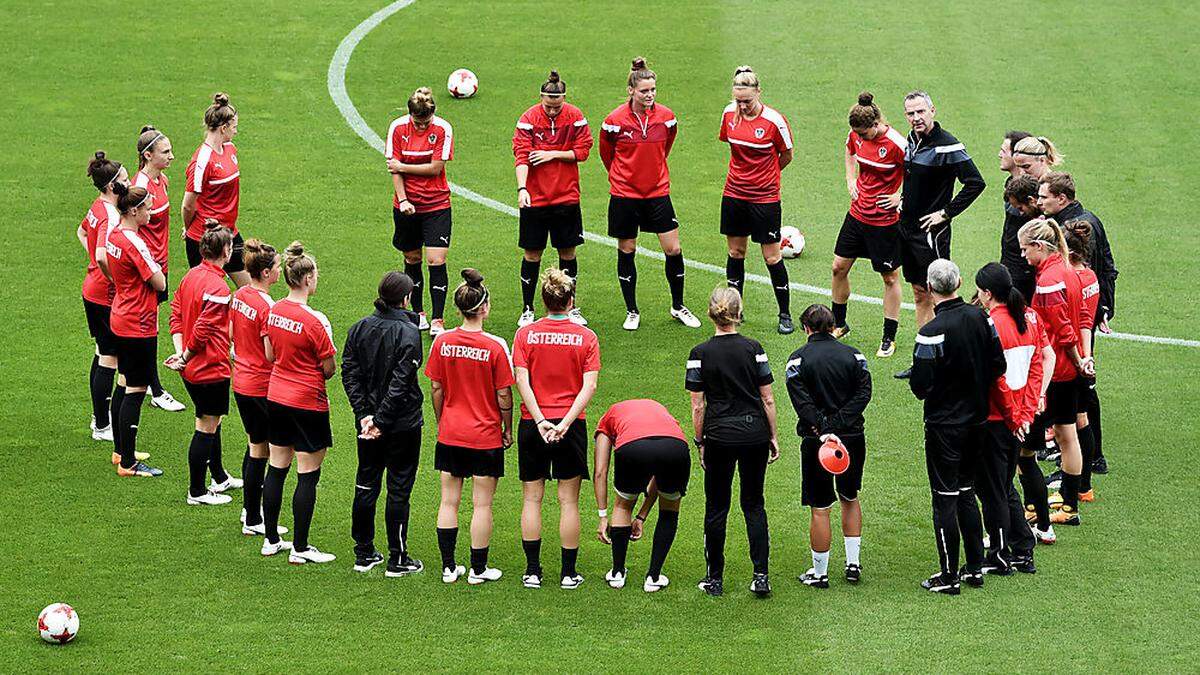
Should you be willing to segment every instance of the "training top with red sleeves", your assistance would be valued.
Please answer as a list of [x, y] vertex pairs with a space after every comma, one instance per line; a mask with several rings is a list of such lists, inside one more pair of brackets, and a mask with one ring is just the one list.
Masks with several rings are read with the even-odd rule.
[[677, 134], [678, 120], [672, 110], [657, 102], [641, 114], [634, 112], [630, 101], [613, 110], [605, 119], [601, 127], [600, 146], [601, 159], [607, 169], [610, 185], [610, 195], [624, 198], [647, 199], [665, 196], [670, 193], [670, 177], [667, 161]]
[[236, 146], [231, 142], [225, 142], [219, 153], [206, 143], [202, 143], [195, 152], [186, 170], [186, 192], [197, 194], [195, 216], [186, 226], [185, 238], [198, 242], [205, 230], [205, 219], [213, 218], [236, 235], [238, 231], [237, 224], [240, 189], [240, 171]]
[[240, 288], [234, 293], [230, 308], [232, 331], [234, 369], [232, 383], [233, 391], [238, 394], [254, 397], [266, 397], [273, 365], [266, 357], [263, 339], [267, 334], [267, 320], [274, 301], [267, 293], [247, 285]]
[[154, 274], [161, 272], [161, 268], [154, 260], [146, 244], [136, 232], [118, 225], [109, 231], [106, 246], [109, 270], [112, 275], [115, 291], [110, 318], [110, 328], [115, 335], [127, 338], [154, 338], [158, 332], [158, 306], [157, 293], [148, 282]]
[[425, 375], [442, 385], [443, 403], [438, 423], [437, 441], [441, 444], [479, 450], [492, 450], [503, 447], [501, 415], [496, 397], [496, 391], [511, 386], [514, 381], [508, 347], [504, 339], [482, 331], [467, 331], [460, 328], [446, 331], [435, 338], [426, 364]]
[[651, 437], [671, 437], [687, 442], [680, 424], [661, 403], [648, 399], [635, 399], [619, 402], [610, 407], [598, 422], [596, 434], [603, 434], [613, 439], [615, 451], [633, 441]]
[[[530, 384], [543, 417], [550, 419], [561, 419], [568, 413], [582, 387], [584, 373], [600, 371], [600, 355], [597, 335], [592, 330], [574, 323], [566, 318], [545, 317], [518, 330], [514, 338], [513, 351], [513, 365], [529, 370]], [[521, 407], [521, 419], [533, 419], [523, 401]], [[585, 412], [580, 412], [579, 419], [585, 419]]]
[[1100, 298], [1100, 289], [1098, 277], [1092, 269], [1088, 267], [1074, 270], [1080, 281], [1082, 298], [1080, 328], [1092, 328], [1095, 324], [1095, 319], [1098, 309]]
[[1026, 329], [1024, 333], [1019, 332], [1015, 321], [1006, 305], [997, 305], [989, 313], [1002, 347], [1006, 362], [1006, 373], [992, 382], [989, 394], [989, 421], [1003, 421], [1010, 431], [1014, 431], [1023, 424], [1032, 421], [1037, 411], [1043, 379], [1042, 351], [1046, 344], [1046, 337], [1036, 312], [1027, 308], [1025, 312]]
[[[577, 204], [580, 200], [578, 163], [587, 160], [594, 142], [586, 119], [581, 111], [571, 104], [564, 103], [556, 118], [550, 118], [539, 102], [525, 111], [516, 123], [512, 143], [516, 166], [527, 165], [529, 170], [526, 186], [533, 207], [563, 204]], [[575, 161], [552, 160], [535, 166], [529, 163], [529, 153], [535, 150], [572, 151]]]
[[864, 224], [875, 226], [887, 226], [897, 222], [900, 214], [898, 209], [887, 209], [877, 204], [879, 198], [900, 192], [904, 176], [907, 139], [892, 127], [887, 126], [885, 131], [870, 139], [865, 139], [853, 130], [849, 132], [846, 145], [848, 151], [857, 163], [859, 170], [856, 182], [857, 198], [851, 201], [850, 214]]
[[[434, 160], [451, 161], [453, 157], [453, 133], [451, 125], [441, 117], [433, 116], [428, 127], [422, 130], [417, 129], [410, 115], [404, 115], [391, 123], [386, 138], [385, 159], [397, 159], [405, 164], [429, 164]], [[450, 207], [450, 190], [444, 168], [439, 174], [432, 176], [401, 174], [407, 200], [414, 206], [416, 214], [442, 210]], [[401, 200], [393, 192], [393, 207], [399, 209]]]
[[229, 332], [231, 294], [226, 281], [224, 270], [206, 259], [199, 265], [190, 269], [184, 276], [171, 302], [170, 333], [182, 335], [183, 350], [192, 352], [182, 372], [183, 379], [190, 384], [204, 384], [228, 380], [231, 375], [229, 356], [230, 338]]
[[274, 304], [269, 311], [266, 333], [272, 346], [274, 359], [267, 395], [269, 401], [294, 408], [319, 412], [329, 411], [322, 361], [336, 354], [330, 323], [324, 314], [304, 304], [285, 299]]
[[780, 177], [779, 154], [793, 148], [793, 138], [786, 118], [773, 108], [763, 105], [760, 114], [753, 119], [747, 119], [740, 115], [736, 103], [731, 103], [725, 108], [718, 139], [730, 144], [730, 159], [727, 178], [723, 194], [725, 196], [755, 203], [771, 203], [780, 201]]
[[170, 213], [168, 190], [169, 180], [165, 174], [161, 174], [157, 180], [151, 179], [140, 169], [135, 176], [133, 185], [147, 190], [150, 196], [151, 216], [148, 224], [139, 228], [139, 233], [148, 246], [155, 261], [159, 263], [165, 274], [167, 269]]
[[105, 306], [111, 306], [113, 301], [114, 288], [96, 261], [96, 251], [106, 248], [108, 234], [112, 228], [117, 227], [120, 219], [119, 213], [115, 206], [98, 197], [92, 204], [81, 223], [86, 233], [87, 252], [89, 261], [82, 286], [82, 297], [89, 302]]
[[1031, 305], [1043, 321], [1049, 342], [1054, 348], [1056, 359], [1052, 382], [1072, 381], [1078, 374], [1077, 367], [1066, 352], [1071, 346], [1078, 347], [1081, 339], [1079, 329], [1081, 325], [1082, 291], [1079, 277], [1074, 270], [1068, 267], [1059, 253], [1052, 253], [1037, 266], [1036, 291]]

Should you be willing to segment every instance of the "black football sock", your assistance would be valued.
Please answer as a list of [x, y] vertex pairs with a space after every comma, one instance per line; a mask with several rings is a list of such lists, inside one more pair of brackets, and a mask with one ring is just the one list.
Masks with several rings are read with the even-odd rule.
[[1078, 511], [1078, 503], [1080, 480], [1080, 475], [1076, 474], [1069, 474], [1064, 470], [1060, 487], [1060, 493], [1064, 509], [1069, 509], [1074, 511]]
[[429, 268], [429, 277], [432, 317], [434, 319], [440, 319], [443, 317], [444, 309], [448, 292], [448, 276], [446, 264], [440, 265], [431, 265]]
[[243, 474], [244, 483], [243, 492], [243, 507], [246, 512], [246, 525], [252, 526], [263, 523], [262, 507], [265, 474], [267, 470], [268, 459], [251, 457], [247, 455], [244, 465]]
[[540, 555], [541, 539], [535, 540], [522, 540], [522, 545], [526, 558], [526, 574], [539, 574], [541, 569], [540, 562]]
[[617, 251], [617, 274], [627, 311], [634, 312], [638, 311], [636, 296], [637, 272], [636, 267], [635, 252], [627, 252]]
[[315, 506], [317, 485], [319, 481], [321, 470], [319, 468], [311, 472], [297, 474], [297, 483], [293, 496], [292, 508], [294, 524], [293, 550], [304, 551], [308, 549], [308, 537]]
[[848, 305], [847, 303], [839, 303], [835, 301], [830, 303], [834, 319], [835, 326], [841, 327], [846, 325], [846, 321]]
[[779, 311], [782, 314], [790, 314], [790, 292], [788, 272], [784, 262], [782, 259], [773, 264], [767, 266]]
[[121, 402], [118, 430], [121, 434], [121, 466], [127, 469], [133, 467], [137, 461], [135, 457], [137, 442], [137, 435], [143, 403], [147, 392], [126, 392]]
[[472, 547], [470, 550], [470, 555], [471, 571], [476, 574], [482, 574], [487, 568], [489, 547], [486, 546], [481, 548]]
[[443, 568], [447, 568], [452, 570], [456, 568], [455, 552], [458, 529], [457, 527], [449, 528], [438, 527], [436, 530], [437, 534], [438, 544], [441, 555]]
[[151, 376], [149, 385], [150, 389], [149, 390], [152, 396], [155, 397], [161, 396], [164, 392], [161, 382], [159, 372], [156, 364], [151, 372]]
[[534, 300], [535, 290], [538, 284], [538, 280], [540, 267], [540, 261], [531, 261], [521, 258], [520, 274], [522, 297], [524, 306], [523, 310], [534, 310]]
[[110, 424], [113, 428], [114, 452], [121, 454], [121, 435], [119, 431], [120, 423], [120, 411], [122, 403], [126, 394], [126, 387], [117, 384], [109, 401], [110, 419]]
[[662, 567], [675, 537], [678, 523], [678, 512], [664, 509], [660, 509], [659, 515], [655, 527], [650, 564], [647, 576], [656, 581], [661, 573]]
[[108, 428], [111, 424], [110, 406], [113, 393], [113, 386], [116, 376], [116, 369], [101, 366], [96, 362], [93, 371], [93, 375], [90, 382], [93, 413], [96, 419], [96, 428], [101, 429]]
[[613, 567], [613, 571], [617, 573], [623, 573], [626, 567], [626, 557], [632, 529], [628, 524], [627, 526], [612, 526], [610, 533], [612, 547]]
[[[264, 479], [262, 495], [263, 518], [266, 540], [272, 544], [280, 542], [278, 531], [278, 521], [282, 506], [282, 494], [289, 467], [277, 467], [268, 465]], [[250, 516], [248, 512], [247, 517], [249, 522]]]
[[672, 300], [672, 309], [679, 309], [683, 307], [684, 286], [685, 274], [684, 260], [681, 252], [677, 254], [665, 256], [665, 270]]
[[212, 450], [213, 435], [195, 429], [192, 437], [188, 452], [189, 482], [189, 495], [193, 497], [199, 497], [206, 494], [205, 479]]
[[883, 340], [895, 341], [898, 328], [898, 320], [885, 318], [883, 325]]
[[726, 274], [728, 286], [737, 290], [744, 295], [745, 265], [745, 259], [728, 256], [726, 264]]
[[576, 565], [578, 553], [578, 548], [564, 548], [561, 549], [561, 577], [572, 577], [576, 575]]
[[213, 435], [213, 439], [210, 448], [211, 452], [210, 456], [209, 467], [213, 481], [217, 483], [221, 483], [227, 480], [229, 476], [223, 466], [222, 455], [222, 425], [218, 424], [216, 431]]
[[559, 266], [562, 271], [570, 277], [575, 284], [576, 291], [578, 288], [578, 258], [564, 259], [560, 257], [559, 260]]
[[414, 285], [411, 294], [410, 303], [413, 311], [419, 313], [423, 312], [423, 296], [424, 284], [423, 267], [421, 263], [410, 263], [406, 262], [404, 268], [404, 272], [412, 280]]
[[1037, 527], [1044, 532], [1048, 530], [1050, 526], [1048, 502], [1048, 491], [1042, 470], [1035, 456], [1021, 456], [1017, 459], [1020, 470], [1019, 478], [1022, 488], [1023, 496], [1025, 504], [1033, 504], [1035, 510]]
[[1092, 474], [1092, 466], [1095, 459], [1095, 448], [1093, 432], [1090, 423], [1089, 426], [1083, 427], [1078, 429], [1078, 433], [1083, 463], [1078, 490], [1081, 494], [1092, 490], [1091, 480]]

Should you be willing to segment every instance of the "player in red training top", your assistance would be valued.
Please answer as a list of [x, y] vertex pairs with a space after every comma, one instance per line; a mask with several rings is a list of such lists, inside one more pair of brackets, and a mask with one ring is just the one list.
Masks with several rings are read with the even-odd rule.
[[[1079, 278], [1081, 289], [1080, 336], [1079, 349], [1084, 360], [1093, 364], [1093, 331], [1101, 297], [1098, 276], [1089, 266], [1092, 244], [1093, 229], [1091, 223], [1083, 219], [1067, 220], [1063, 225], [1069, 252], [1069, 263]], [[1079, 438], [1083, 463], [1080, 478], [1080, 501], [1091, 502], [1095, 499], [1091, 482], [1096, 452], [1096, 436], [1099, 432], [1099, 419], [1093, 420], [1088, 413], [1090, 407], [1098, 410], [1098, 399], [1095, 388], [1096, 382], [1094, 375], [1081, 374], [1076, 381], [1078, 386], [1079, 408], [1076, 418], [1077, 433]]]
[[[1023, 442], [1030, 430], [1049, 379], [1046, 375], [1053, 370], [1054, 352], [1047, 342], [1036, 312], [1026, 307], [1024, 295], [1015, 287], [1009, 270], [999, 262], [991, 262], [980, 269], [975, 278], [979, 302], [988, 312], [1004, 351], [1007, 372], [992, 383], [989, 395], [989, 412], [986, 430], [987, 443], [980, 456], [975, 484], [983, 509], [983, 519], [989, 535], [990, 547], [982, 567], [982, 572], [1004, 576], [1015, 570], [1027, 573], [1036, 573], [1033, 557], [1036, 538], [1025, 520], [1023, 507], [1013, 485]], [[1038, 524], [1044, 535], [1050, 532], [1043, 481], [1040, 507], [1044, 521]]]
[[442, 579], [446, 584], [456, 581], [468, 571], [456, 562], [455, 551], [458, 529], [458, 512], [465, 477], [472, 478], [471, 562], [468, 583], [479, 584], [500, 579], [502, 571], [488, 566], [488, 547], [493, 528], [492, 501], [498, 480], [504, 474], [504, 449], [512, 444], [512, 395], [513, 373], [507, 346], [503, 339], [483, 331], [483, 324], [490, 311], [489, 295], [479, 271], [469, 268], [462, 271], [463, 281], [454, 292], [454, 303], [463, 317], [462, 327], [444, 333], [433, 341], [425, 371], [431, 382], [431, 398], [438, 425], [434, 467], [441, 472], [441, 498], [437, 522], [437, 534], [443, 569]]
[[[146, 189], [151, 194], [151, 219], [147, 226], [139, 231], [152, 255], [163, 271], [164, 277], [168, 276], [169, 223], [170, 219], [168, 191], [168, 179], [164, 172], [173, 161], [174, 157], [170, 140], [153, 126], [146, 125], [142, 128], [136, 144], [139, 157], [139, 169], [132, 181], [133, 186]], [[164, 390], [156, 366], [150, 386], [151, 405], [173, 413], [184, 410], [185, 406]], [[165, 289], [157, 295], [160, 304], [167, 301], [169, 292]]]
[[[281, 271], [289, 288], [288, 296], [273, 305], [268, 316], [266, 332], [273, 362], [267, 393], [270, 461], [264, 481], [262, 501], [265, 536], [261, 551], [265, 557], [290, 548], [289, 564], [330, 563], [335, 557], [310, 545], [308, 540], [322, 463], [332, 443], [326, 382], [336, 373], [335, 349], [332, 337], [332, 329], [325, 315], [309, 306], [308, 300], [316, 290], [319, 274], [315, 260], [299, 241], [295, 241], [285, 249]], [[293, 497], [294, 539], [291, 543], [280, 539], [278, 525], [284, 482], [294, 457], [297, 464], [297, 484]]]
[[217, 93], [204, 115], [206, 130], [204, 141], [195, 152], [186, 170], [187, 183], [181, 211], [184, 224], [185, 250], [190, 268], [199, 265], [201, 261], [198, 243], [208, 224], [214, 222], [228, 228], [234, 234], [232, 258], [226, 263], [225, 271], [239, 288], [249, 281], [242, 262], [243, 240], [237, 226], [240, 189], [240, 168], [236, 146], [232, 142], [238, 131], [238, 114], [226, 93]]
[[[188, 452], [189, 486], [186, 502], [190, 505], [217, 505], [233, 501], [225, 492], [242, 487], [242, 481], [228, 474], [223, 467], [221, 452], [221, 422], [229, 410], [230, 364], [230, 305], [232, 297], [226, 282], [223, 267], [232, 251], [232, 232], [221, 226], [213, 226], [202, 235], [199, 246], [203, 262], [185, 273], [171, 303], [170, 330], [175, 352], [165, 363], [180, 373], [195, 410], [195, 429]], [[205, 486], [206, 472], [212, 475], [212, 486]]]
[[[274, 302], [270, 294], [271, 287], [280, 277], [280, 257], [272, 246], [253, 238], [244, 243], [243, 262], [251, 281], [234, 293], [230, 306], [230, 322], [234, 367], [232, 381], [233, 394], [248, 441], [247, 450], [243, 460], [243, 534], [265, 536], [265, 527], [262, 515], [262, 493], [265, 474], [270, 455], [269, 444], [268, 392], [273, 359], [267, 334], [267, 321]], [[280, 534], [286, 533], [286, 527], [276, 526]]]
[[793, 140], [788, 122], [782, 114], [762, 103], [759, 78], [749, 66], [741, 66], [735, 70], [732, 89], [733, 100], [724, 110], [718, 138], [730, 146], [730, 162], [721, 205], [721, 233], [727, 237], [728, 255], [726, 268], [728, 285], [744, 294], [745, 267], [748, 239], [760, 245], [778, 305], [778, 333], [789, 334], [795, 330], [790, 314], [790, 294], [788, 273], [780, 249], [781, 210], [780, 197], [781, 172], [793, 159]]
[[1062, 453], [1061, 507], [1050, 516], [1053, 524], [1079, 525], [1080, 521], [1078, 513], [1079, 488], [1082, 469], [1082, 455], [1076, 424], [1080, 407], [1076, 380], [1079, 374], [1094, 375], [1094, 363], [1084, 357], [1079, 345], [1082, 298], [1082, 291], [1078, 275], [1069, 268], [1063, 257], [1068, 250], [1062, 230], [1053, 219], [1038, 218], [1023, 225], [1018, 234], [1024, 256], [1036, 270], [1037, 280], [1032, 306], [1037, 313], [1055, 350], [1056, 362], [1046, 397], [1046, 423], [1053, 425], [1055, 438]]
[[832, 269], [832, 308], [835, 321], [834, 336], [842, 339], [850, 330], [846, 317], [850, 289], [849, 273], [857, 258], [870, 258], [873, 270], [881, 275], [884, 283], [883, 334], [876, 356], [886, 358], [894, 354], [901, 298], [901, 290], [899, 274], [901, 246], [897, 225], [907, 143], [904, 136], [888, 125], [870, 92], [862, 92], [848, 114], [850, 130], [846, 143], [845, 161], [846, 181], [851, 201], [835, 245]]
[[88, 262], [82, 286], [82, 299], [89, 331], [96, 345], [90, 371], [89, 385], [93, 411], [91, 429], [93, 439], [101, 441], [114, 441], [114, 436], [109, 409], [117, 367], [115, 340], [110, 327], [110, 317], [113, 291], [107, 270], [106, 246], [108, 231], [119, 223], [120, 215], [116, 207], [118, 198], [116, 186], [129, 187], [127, 170], [119, 163], [106, 158], [104, 151], [98, 151], [88, 164], [87, 173], [99, 193], [77, 229], [77, 238], [87, 254]]
[[[393, 186], [393, 246], [404, 254], [405, 272], [414, 282], [411, 304], [419, 316], [419, 330], [429, 330], [432, 338], [444, 331], [443, 313], [448, 290], [446, 259], [451, 240], [452, 219], [449, 184], [446, 177], [445, 164], [453, 159], [453, 133], [450, 123], [435, 114], [436, 104], [428, 87], [419, 87], [406, 102], [409, 113], [393, 121], [387, 133], [385, 155]], [[422, 247], [428, 265], [432, 319], [427, 319], [423, 307]]]
[[[558, 253], [560, 269], [577, 282], [578, 268], [576, 248], [584, 242], [580, 201], [578, 164], [588, 158], [593, 141], [587, 121], [578, 107], [565, 102], [566, 84], [553, 69], [540, 89], [541, 101], [525, 111], [517, 122], [512, 141], [516, 174], [520, 220], [519, 247], [524, 250], [520, 272], [523, 307], [517, 326], [522, 327], [534, 322], [534, 292], [538, 283], [540, 263], [548, 238]], [[570, 310], [570, 319], [581, 325], [587, 324], [577, 306]]]
[[522, 516], [522, 540], [527, 562], [523, 583], [526, 588], [540, 588], [543, 574], [540, 562], [541, 528], [541, 511], [546, 479], [557, 479], [560, 510], [559, 529], [562, 549], [561, 588], [576, 589], [584, 580], [576, 571], [580, 526], [578, 503], [582, 480], [588, 475], [587, 452], [588, 440], [585, 410], [596, 390], [600, 367], [599, 343], [594, 332], [569, 320], [574, 296], [574, 279], [563, 271], [550, 268], [541, 280], [541, 294], [548, 316], [518, 330], [514, 338], [513, 355], [517, 386], [523, 400], [517, 438], [520, 472], [524, 496]]
[[628, 101], [615, 109], [604, 119], [600, 141], [600, 153], [610, 181], [610, 198], [608, 210], [608, 235], [617, 239], [617, 274], [627, 311], [623, 329], [636, 330], [640, 324], [640, 315], [636, 299], [636, 249], [639, 230], [657, 234], [665, 258], [665, 271], [672, 298], [671, 316], [689, 327], [698, 328], [701, 322], [683, 305], [685, 269], [678, 231], [679, 226], [670, 197], [670, 180], [667, 160], [677, 133], [677, 119], [672, 111], [657, 101], [656, 74], [647, 67], [645, 59], [639, 56], [633, 60], [627, 83]]
[[[649, 501], [658, 498], [660, 509], [655, 528], [650, 562], [643, 588], [644, 592], [655, 592], [669, 585], [669, 579], [661, 571], [677, 530], [680, 504], [690, 478], [690, 453], [680, 425], [661, 403], [646, 398], [619, 402], [610, 407], [598, 422], [595, 434], [594, 487], [599, 519], [597, 534], [601, 541], [612, 545], [613, 566], [604, 578], [612, 588], [623, 588], [628, 574], [625, 563], [632, 527], [632, 509], [640, 494], [646, 493]], [[611, 455], [613, 466], [613, 487], [616, 492], [610, 532], [608, 514], [608, 471]]]
[[138, 232], [150, 219], [150, 194], [143, 188], [130, 188], [118, 181], [113, 186], [118, 196], [117, 209], [120, 214], [119, 225], [109, 229], [105, 251], [114, 291], [109, 325], [114, 336], [118, 375], [117, 387], [113, 396], [110, 416], [115, 419], [114, 440], [118, 475], [152, 477], [161, 475], [162, 471], [139, 460], [136, 453], [137, 434], [141, 410], [157, 359], [158, 310], [157, 293], [165, 288], [165, 277]]

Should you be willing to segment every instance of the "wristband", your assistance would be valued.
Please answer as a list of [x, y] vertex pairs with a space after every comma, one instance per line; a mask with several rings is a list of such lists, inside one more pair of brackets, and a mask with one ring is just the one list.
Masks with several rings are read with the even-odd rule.
[[695, 437], [697, 438], [693, 438], [693, 443], [697, 449], [703, 447], [703, 441], [701, 438]]
[[607, 517], [608, 513], [607, 509], [605, 508], [603, 509], [597, 509], [598, 517], [604, 518]]
[[522, 186], [517, 189], [518, 195], [521, 191], [525, 191], [528, 192], [528, 191], [527, 187], [523, 186]]
[[634, 518], [637, 520], [642, 522], [646, 522], [646, 516], [644, 516], [640, 514], [639, 514]]
[[406, 203], [406, 202], [410, 204], [411, 206], [412, 202], [408, 199], [407, 198], [400, 200], [400, 204]]

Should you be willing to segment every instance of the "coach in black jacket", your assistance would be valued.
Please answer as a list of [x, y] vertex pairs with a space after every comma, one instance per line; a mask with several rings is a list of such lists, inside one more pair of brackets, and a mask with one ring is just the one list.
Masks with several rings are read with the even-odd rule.
[[423, 356], [417, 315], [407, 309], [414, 282], [406, 275], [392, 270], [383, 277], [375, 303], [376, 311], [350, 327], [343, 353], [342, 372], [343, 384], [356, 419], [359, 463], [352, 517], [352, 530], [356, 556], [355, 571], [365, 572], [384, 561], [374, 546], [374, 517], [383, 471], [387, 470], [387, 499], [385, 519], [390, 554], [387, 563], [386, 576], [402, 576], [422, 570], [422, 563], [409, 556], [407, 546], [410, 495], [417, 470], [421, 440], [423, 395], [417, 380]]
[[[926, 465], [932, 493], [933, 521], [941, 571], [921, 584], [929, 591], [958, 594], [960, 577], [972, 586], [981, 586], [983, 554], [981, 519], [972, 484], [980, 451], [984, 448], [989, 389], [993, 381], [1006, 371], [1006, 362], [996, 331], [980, 308], [967, 304], [956, 294], [962, 281], [956, 264], [944, 259], [929, 265], [928, 286], [936, 303], [934, 319], [921, 328], [917, 334], [910, 388], [924, 403]], [[963, 571], [958, 569], [960, 530], [967, 560]]]
[[1088, 222], [1092, 228], [1091, 248], [1089, 264], [1097, 276], [1100, 287], [1099, 309], [1096, 313], [1094, 328], [1098, 328], [1115, 316], [1115, 286], [1118, 275], [1110, 244], [1102, 223], [1096, 215], [1083, 207], [1076, 197], [1076, 188], [1072, 175], [1065, 172], [1052, 172], [1044, 177], [1039, 187], [1038, 204], [1044, 215], [1054, 218], [1062, 227], [1069, 221], [1078, 219]]

